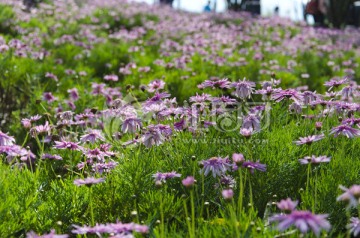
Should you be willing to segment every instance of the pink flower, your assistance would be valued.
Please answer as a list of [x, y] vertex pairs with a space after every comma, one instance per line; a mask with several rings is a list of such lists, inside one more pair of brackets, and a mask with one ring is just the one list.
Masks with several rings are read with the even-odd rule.
[[234, 193], [232, 189], [226, 189], [222, 191], [222, 195], [224, 199], [229, 201], [230, 199], [231, 201], [234, 195]]
[[232, 159], [235, 164], [240, 165], [245, 161], [245, 159], [243, 155], [244, 154], [238, 154], [234, 153], [232, 156]]
[[240, 130], [240, 134], [244, 136], [246, 138], [250, 138], [253, 133], [253, 132], [252, 128], [241, 128]]
[[186, 178], [182, 180], [182, 184], [186, 187], [188, 188], [193, 186], [195, 182], [195, 180], [193, 176], [190, 176], [186, 177]]

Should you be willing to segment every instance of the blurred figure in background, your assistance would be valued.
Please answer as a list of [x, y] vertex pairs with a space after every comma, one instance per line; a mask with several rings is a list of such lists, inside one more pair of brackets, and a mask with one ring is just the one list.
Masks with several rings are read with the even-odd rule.
[[173, 1], [174, 0], [160, 0], [160, 5], [166, 5], [172, 7]]
[[307, 14], [312, 15], [314, 19], [315, 25], [316, 26], [324, 27], [325, 25], [325, 17], [327, 9], [326, 7], [325, 0], [310, 0], [307, 4], [305, 8], [305, 18]]
[[31, 11], [31, 8], [35, 7], [36, 3], [36, 1], [34, 0], [23, 0], [23, 6], [24, 6], [23, 10], [29, 12]]
[[210, 6], [211, 2], [209, 1], [208, 0], [207, 5], [204, 6], [203, 11], [204, 12], [211, 12], [211, 7]]
[[274, 9], [274, 14], [275, 16], [279, 16], [279, 6], [276, 6]]

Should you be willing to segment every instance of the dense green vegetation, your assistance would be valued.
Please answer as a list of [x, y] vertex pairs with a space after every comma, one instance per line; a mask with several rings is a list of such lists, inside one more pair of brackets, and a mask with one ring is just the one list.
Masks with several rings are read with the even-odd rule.
[[[42, 3], [33, 13], [23, 12], [15, 1], [0, 1], [0, 237], [31, 237], [31, 230], [38, 234], [48, 233], [53, 229], [59, 234], [75, 235], [76, 226], [84, 227], [118, 222], [142, 224], [147, 227], [134, 228], [133, 236], [160, 237], [272, 237], [277, 236], [298, 237], [302, 232], [311, 237], [318, 232], [309, 224], [309, 232], [292, 227], [283, 231], [273, 219], [282, 212], [276, 204], [286, 197], [298, 202], [297, 209], [319, 214], [329, 214], [330, 230], [324, 223], [315, 225], [324, 228], [321, 234], [331, 237], [347, 237], [350, 217], [358, 217], [358, 191], [348, 193], [356, 200], [350, 208], [341, 196], [340, 184], [348, 188], [359, 183], [360, 153], [358, 135], [359, 93], [357, 83], [360, 76], [359, 29], [344, 30], [316, 29], [280, 18], [257, 18], [244, 14], [203, 15], [187, 13], [115, 0], [102, 2], [94, 0], [80, 6], [71, 1], [55, 1], [55, 5]], [[121, 232], [110, 231], [100, 226], [88, 231], [87, 237], [95, 236], [95, 231], [123, 237], [132, 233], [128, 230]], [[100, 183], [88, 186], [76, 186], [77, 180], [93, 177], [106, 179]], [[300, 145], [294, 142], [311, 135], [323, 135], [317, 141]], [[298, 160], [313, 155], [325, 160], [305, 165]], [[197, 180], [192, 187], [185, 187], [182, 180], [191, 175]], [[233, 155], [242, 153], [246, 161], [236, 161]], [[219, 174], [205, 173], [208, 165]], [[231, 189], [233, 196], [222, 193]]]

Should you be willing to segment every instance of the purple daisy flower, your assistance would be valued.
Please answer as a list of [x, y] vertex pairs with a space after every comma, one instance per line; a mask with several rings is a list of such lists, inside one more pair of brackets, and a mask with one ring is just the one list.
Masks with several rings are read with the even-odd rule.
[[77, 88], [73, 88], [66, 91], [70, 94], [69, 95], [71, 100], [73, 101], [77, 101], [79, 98], [78, 90]]
[[290, 99], [299, 104], [301, 104], [303, 100], [303, 97], [301, 93], [294, 89], [285, 89], [287, 90], [282, 90], [274, 92], [271, 97], [273, 101], [279, 102], [286, 98], [289, 99]]
[[342, 120], [341, 124], [345, 124], [351, 126], [355, 125], [359, 125], [360, 123], [360, 118], [355, 118], [351, 117], [353, 118], [349, 118]]
[[108, 172], [116, 167], [118, 164], [117, 162], [109, 161], [111, 162], [103, 163], [96, 163], [92, 165], [92, 169], [94, 172], [102, 174], [104, 172]]
[[230, 83], [227, 78], [223, 78], [225, 79], [208, 80], [206, 80], [202, 83], [198, 85], [198, 88], [203, 89], [209, 87], [213, 89], [217, 88], [217, 87], [222, 89], [231, 87], [230, 86]]
[[171, 96], [169, 93], [165, 92], [160, 92], [162, 93], [156, 92], [154, 96], [146, 100], [145, 105], [145, 106], [149, 106], [155, 103], [156, 103], [162, 102], [162, 98], [163, 99], [167, 98]]
[[351, 217], [350, 220], [350, 224], [347, 225], [347, 230], [348, 228], [351, 235], [352, 233], [354, 237], [358, 237], [358, 236], [360, 233], [360, 222], [359, 218], [353, 217]]
[[303, 93], [303, 101], [305, 105], [307, 105], [314, 101], [318, 100], [316, 99], [321, 99], [320, 94], [319, 96], [316, 92], [306, 91], [304, 92]]
[[92, 177], [87, 177], [89, 178], [82, 179], [78, 179], [74, 180], [74, 184], [77, 186], [83, 186], [81, 185], [92, 186], [90, 185], [101, 183], [105, 181], [105, 179], [103, 178], [99, 178], [99, 179]]
[[10, 146], [14, 144], [15, 142], [15, 141], [14, 137], [8, 135], [0, 131], [0, 146]]
[[51, 92], [44, 92], [43, 95], [43, 100], [48, 102], [49, 104], [55, 101], [57, 98], [54, 97]]
[[148, 88], [147, 91], [152, 93], [153, 92], [157, 91], [161, 89], [164, 89], [165, 85], [165, 82], [161, 80], [155, 80], [153, 81], [148, 84]]
[[[146, 234], [149, 232], [149, 228], [147, 226], [134, 223], [125, 223], [117, 222], [119, 223], [98, 224], [96, 226], [92, 227], [86, 226], [86, 225], [82, 227], [81, 226], [73, 225], [74, 229], [71, 233], [78, 234], [94, 234], [107, 233], [109, 234], [112, 233], [117, 235], [111, 237], [129, 237], [127, 238], [133, 237], [131, 233], [133, 232], [137, 232], [142, 234]], [[119, 235], [121, 236], [116, 236]]]
[[201, 103], [205, 103], [203, 102], [208, 101], [212, 100], [212, 99], [211, 95], [207, 94], [204, 93], [200, 95], [197, 92], [195, 96], [191, 96], [189, 99], [190, 102]]
[[44, 134], [50, 135], [51, 130], [51, 126], [50, 126], [48, 121], [45, 121], [47, 122], [43, 125], [36, 126], [30, 129], [30, 133], [33, 138], [37, 136], [37, 135]]
[[262, 95], [262, 100], [267, 100], [272, 97], [270, 96], [276, 92], [282, 91], [280, 90], [282, 89], [273, 88], [270, 86], [269, 86], [264, 89], [256, 90], [255, 93], [258, 94]]
[[299, 159], [300, 164], [315, 164], [326, 163], [330, 162], [331, 157], [323, 156], [316, 157], [315, 155], [310, 156], [312, 157], [308, 156], [304, 157], [303, 159]]
[[132, 134], [134, 133], [141, 128], [142, 124], [140, 119], [132, 117], [125, 119], [122, 125], [122, 131], [123, 133], [127, 133], [128, 132]]
[[334, 137], [338, 137], [341, 134], [347, 137], [348, 138], [352, 138], [360, 136], [360, 130], [352, 128], [351, 126], [347, 125], [342, 125], [332, 128], [329, 134], [334, 134]]
[[255, 162], [249, 161], [245, 161], [244, 163], [243, 161], [242, 167], [249, 169], [252, 174], [253, 174], [255, 169], [258, 170], [262, 172], [266, 172], [266, 165], [264, 164], [259, 163], [259, 161]]
[[151, 147], [154, 145], [158, 146], [164, 142], [166, 138], [170, 137], [170, 136], [172, 133], [170, 126], [164, 125], [158, 124], [160, 125], [150, 125], [146, 128], [148, 129], [145, 133], [142, 138], [142, 141], [147, 148]]
[[35, 232], [31, 231], [30, 232], [26, 234], [26, 238], [67, 238], [70, 236], [65, 234], [63, 235], [57, 235], [54, 229], [52, 229], [49, 234], [39, 235], [38, 236]]
[[348, 78], [342, 78], [344, 79], [337, 78], [333, 78], [323, 84], [328, 87], [329, 87], [328, 91], [331, 91], [334, 86], [336, 88], [348, 82]]
[[242, 128], [252, 129], [254, 131], [259, 131], [260, 129], [260, 117], [258, 115], [254, 114], [249, 114], [244, 118]]
[[174, 129], [178, 131], [181, 131], [185, 129], [186, 125], [186, 121], [183, 119], [182, 118], [179, 122], [175, 122], [174, 125]]
[[230, 85], [231, 87], [235, 88], [235, 92], [233, 92], [234, 95], [242, 99], [249, 98], [253, 92], [254, 91], [255, 83], [250, 81], [246, 81], [244, 77], [243, 81], [235, 82]]
[[44, 154], [43, 153], [42, 159], [46, 159], [57, 160], [63, 160], [63, 158], [62, 157], [58, 155]]
[[176, 171], [174, 171], [170, 172], [162, 173], [158, 172], [151, 177], [154, 177], [155, 179], [155, 181], [166, 182], [166, 180], [177, 177], [181, 177], [181, 174], [176, 173]]
[[326, 214], [317, 215], [312, 213], [308, 211], [299, 211], [295, 210], [288, 214], [283, 214], [277, 215], [270, 217], [270, 222], [279, 222], [277, 227], [279, 231], [283, 231], [287, 229], [291, 226], [294, 225], [300, 232], [304, 234], [311, 230], [316, 236], [320, 235], [321, 230], [329, 231], [331, 227], [330, 223], [327, 220], [328, 215]]
[[202, 173], [206, 176], [211, 172], [212, 172], [213, 177], [220, 176], [224, 174], [225, 174], [226, 171], [230, 170], [231, 166], [230, 162], [228, 159], [228, 157], [223, 158], [219, 157], [213, 157], [209, 159], [201, 161], [200, 164], [200, 165], [204, 167], [199, 171]]
[[223, 96], [219, 97], [215, 97], [212, 99], [212, 103], [216, 104], [213, 106], [220, 105], [218, 104], [223, 105], [232, 105], [237, 103], [236, 99], [231, 98], [228, 96]]
[[106, 75], [104, 76], [104, 80], [109, 81], [114, 81], [114, 82], [118, 81], [118, 76], [116, 75], [111, 74], [113, 75]]
[[90, 129], [89, 129], [87, 134], [85, 134], [80, 137], [80, 141], [84, 143], [87, 142], [89, 142], [93, 144], [98, 140], [103, 141], [105, 141], [105, 139], [100, 130]]
[[289, 106], [289, 111], [292, 113], [297, 114], [301, 114], [302, 110], [302, 106], [298, 103], [294, 102]]
[[95, 159], [100, 162], [105, 162], [105, 157], [109, 156], [104, 152], [97, 148], [94, 149], [90, 149], [84, 153], [86, 157], [87, 158], [93, 160], [91, 159]]
[[337, 201], [344, 201], [349, 203], [348, 208], [355, 207], [357, 207], [359, 203], [360, 195], [360, 185], [352, 185], [349, 189], [341, 185], [338, 187], [345, 192], [344, 193], [337, 197]]
[[79, 143], [70, 142], [64, 141], [55, 141], [55, 145], [54, 148], [59, 149], [65, 149], [76, 150], [81, 151], [83, 149], [80, 145], [79, 147]]
[[324, 134], [319, 134], [321, 135], [313, 135], [305, 137], [300, 137], [298, 141], [294, 141], [295, 144], [297, 145], [301, 145], [305, 144], [309, 145], [313, 143], [314, 142], [321, 140], [325, 138]]
[[232, 176], [228, 175], [224, 175], [224, 174], [221, 176], [220, 183], [215, 184], [214, 187], [217, 188], [221, 186], [225, 187], [232, 188], [234, 187], [236, 183], [235, 179]]

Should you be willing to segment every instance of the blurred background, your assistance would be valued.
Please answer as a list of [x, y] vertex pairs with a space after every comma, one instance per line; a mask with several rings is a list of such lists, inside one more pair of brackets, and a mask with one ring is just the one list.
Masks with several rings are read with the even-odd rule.
[[[275, 9], [277, 6], [279, 10], [278, 15], [285, 17], [291, 18], [291, 19], [296, 21], [303, 20], [303, 7], [307, 0], [260, 0], [260, 7], [261, 15], [266, 16], [270, 16], [275, 14]], [[173, 8], [178, 9], [184, 10], [192, 12], [204, 12], [204, 6], [206, 6], [209, 0], [174, 0], [173, 4]], [[227, 0], [211, 0], [210, 3], [211, 9], [214, 9], [214, 5], [216, 1], [216, 12], [222, 12], [226, 11], [227, 7]], [[140, 2], [145, 2], [151, 4], [158, 3], [158, 0], [134, 0]]]
[[227, 10], [238, 11], [246, 11], [264, 16], [271, 16], [275, 15], [283, 17], [289, 18], [295, 21], [300, 21], [305, 20], [307, 23], [322, 27], [331, 27], [340, 28], [349, 25], [359, 27], [360, 25], [360, 0], [134, 0], [132, 1], [144, 2], [150, 4], [159, 4], [171, 6], [175, 9], [183, 10], [191, 12], [223, 12]]

